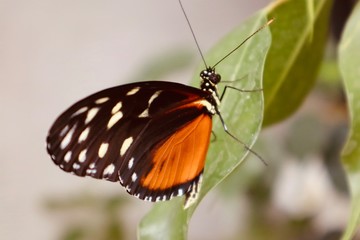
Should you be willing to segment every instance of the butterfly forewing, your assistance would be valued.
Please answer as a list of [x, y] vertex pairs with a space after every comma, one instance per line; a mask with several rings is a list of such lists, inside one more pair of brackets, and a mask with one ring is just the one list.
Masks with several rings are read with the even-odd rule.
[[47, 149], [53, 160], [63, 170], [81, 176], [86, 176], [120, 182], [130, 194], [149, 201], [166, 200], [174, 196], [191, 193], [197, 186], [203, 170], [206, 153], [208, 148], [211, 130], [211, 115], [207, 108], [209, 104], [206, 100], [209, 93], [196, 88], [169, 82], [152, 81], [124, 85], [104, 90], [81, 100], [73, 105], [58, 118], [50, 129], [47, 139]]

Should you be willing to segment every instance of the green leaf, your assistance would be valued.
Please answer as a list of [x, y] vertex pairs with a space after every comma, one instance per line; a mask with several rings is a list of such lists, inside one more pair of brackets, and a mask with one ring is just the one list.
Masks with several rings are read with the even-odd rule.
[[[188, 209], [183, 209], [184, 198], [176, 198], [168, 202], [160, 203], [156, 204], [153, 208], [143, 219], [140, 224], [138, 235], [138, 239], [186, 239], [189, 221], [195, 209], [199, 202], [209, 190], [213, 188], [236, 168], [248, 153], [244, 148], [244, 146], [225, 133], [222, 125], [218, 117], [214, 115], [213, 122], [213, 130], [216, 135], [216, 141], [211, 143], [207, 157], [203, 180], [199, 199], [195, 204]], [[223, 80], [235, 82], [229, 83], [219, 84], [219, 94], [223, 91], [224, 85], [227, 84], [245, 90], [260, 89], [262, 84], [262, 75], [265, 57], [271, 41], [269, 29], [265, 28], [264, 30], [254, 36], [239, 49], [216, 67], [217, 72], [221, 74]], [[263, 112], [263, 98], [262, 91], [246, 92], [240, 92], [235, 90], [229, 89], [222, 101], [220, 110], [230, 132], [250, 147], [254, 144], [261, 127]], [[214, 64], [237, 46], [247, 37], [266, 22], [265, 13], [260, 13], [240, 26], [219, 42], [205, 57], [208, 65]], [[202, 63], [194, 78], [194, 85], [199, 86], [199, 76], [200, 70], [205, 69]]]
[[330, 9], [332, 1], [326, 0], [314, 0], [300, 1], [293, 0], [289, 1], [277, 1], [268, 12], [268, 17], [275, 17], [275, 22], [270, 26], [272, 35], [272, 44], [268, 54], [265, 66], [264, 79], [264, 92], [265, 104], [263, 125], [266, 126], [281, 121], [295, 112], [313, 86], [322, 58], [325, 46]]
[[359, 228], [360, 222], [360, 146], [359, 148], [360, 140], [360, 69], [359, 65], [360, 53], [360, 1], [356, 7], [346, 25], [339, 48], [339, 60], [341, 75], [342, 73], [347, 98], [350, 117], [350, 128], [347, 142], [342, 153], [342, 161], [348, 176], [348, 180], [352, 197], [351, 214], [347, 228], [342, 239], [351, 239], [355, 232]]

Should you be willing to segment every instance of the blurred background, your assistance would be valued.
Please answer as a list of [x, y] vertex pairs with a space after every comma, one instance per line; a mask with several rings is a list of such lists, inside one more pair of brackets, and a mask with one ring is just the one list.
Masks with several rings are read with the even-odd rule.
[[[0, 142], [2, 157], [0, 164], [0, 239], [136, 239], [136, 225], [152, 205], [127, 195], [119, 184], [72, 176], [58, 169], [46, 154], [45, 139], [48, 129], [57, 116], [74, 102], [92, 93], [108, 87], [133, 81], [152, 80], [164, 80], [188, 83], [201, 59], [177, 1], [160, 0], [154, 1], [88, 1], [0, 0], [0, 96], [1, 116], [0, 123], [2, 135]], [[338, 239], [346, 223], [349, 212], [349, 202], [347, 186], [338, 157], [347, 129], [347, 113], [338, 72], [334, 61], [336, 38], [329, 42], [326, 60], [320, 72], [320, 81], [299, 111], [292, 117], [281, 124], [263, 131], [255, 150], [267, 160], [270, 166], [266, 167], [259, 161], [250, 157], [227, 179], [207, 196], [196, 211], [190, 223], [189, 239]], [[268, 0], [244, 1], [228, 0], [224, 2], [182, 0], [201, 47], [204, 53], [228, 32], [254, 13], [267, 5]]]

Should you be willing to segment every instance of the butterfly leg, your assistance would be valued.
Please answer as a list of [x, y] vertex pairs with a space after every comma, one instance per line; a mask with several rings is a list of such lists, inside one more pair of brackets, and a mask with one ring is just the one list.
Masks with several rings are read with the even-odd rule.
[[253, 154], [263, 162], [266, 166], [268, 165], [264, 159], [257, 153], [254, 151], [245, 143], [232, 134], [228, 129], [227, 125], [226, 125], [224, 120], [220, 112], [216, 109], [217, 113], [217, 114], [219, 117], [223, 126], [225, 132], [236, 141], [244, 146], [244, 148]]
[[254, 89], [248, 90], [241, 89], [228, 85], [226, 85], [221, 95], [220, 100], [221, 102], [223, 98], [227, 89], [230, 88], [228, 89], [232, 89], [242, 92], [259, 92], [264, 90], [262, 88], [258, 89]]

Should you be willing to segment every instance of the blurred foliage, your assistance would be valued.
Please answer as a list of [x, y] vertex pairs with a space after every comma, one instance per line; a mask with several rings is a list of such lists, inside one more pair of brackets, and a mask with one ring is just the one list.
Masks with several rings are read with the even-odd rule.
[[[54, 214], [57, 213], [65, 214], [66, 223], [64, 227], [65, 229], [62, 237], [59, 238], [62, 240], [94, 240], [98, 239], [109, 240], [118, 240], [125, 239], [124, 228], [123, 229], [124, 224], [118, 214], [123, 208], [127, 207], [127, 201], [121, 196], [107, 196], [95, 197], [94, 195], [86, 193], [80, 193], [76, 196], [63, 198], [52, 198], [48, 199], [45, 205], [48, 210]], [[74, 213], [79, 213], [79, 216], [74, 218]]]

